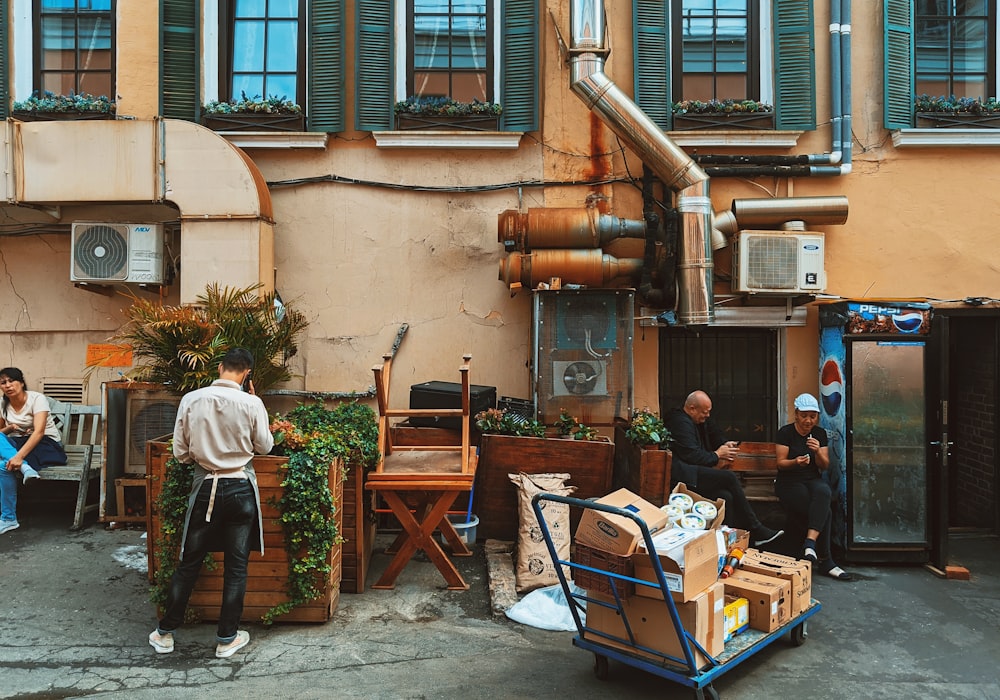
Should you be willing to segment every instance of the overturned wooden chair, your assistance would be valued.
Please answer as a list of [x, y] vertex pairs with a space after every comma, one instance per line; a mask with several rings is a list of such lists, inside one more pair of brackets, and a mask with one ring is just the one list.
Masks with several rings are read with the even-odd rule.
[[[404, 528], [387, 552], [395, 554], [382, 576], [372, 587], [376, 589], [394, 589], [396, 579], [416, 551], [423, 550], [442, 574], [451, 590], [467, 590], [469, 586], [434, 538], [434, 530], [439, 530], [451, 547], [453, 556], [468, 556], [472, 554], [446, 516], [459, 494], [472, 492], [477, 460], [470, 433], [470, 355], [464, 355], [461, 367], [461, 408], [439, 409], [397, 409], [388, 407], [392, 356], [384, 355], [382, 364], [373, 367], [379, 418], [379, 462], [368, 476], [365, 487], [381, 496]], [[394, 443], [394, 425], [410, 418], [459, 418], [461, 422], [460, 438], [452, 444], [440, 444], [436, 438], [442, 432], [435, 428], [427, 428], [428, 440], [420, 440], [420, 428], [410, 431], [405, 445]]]

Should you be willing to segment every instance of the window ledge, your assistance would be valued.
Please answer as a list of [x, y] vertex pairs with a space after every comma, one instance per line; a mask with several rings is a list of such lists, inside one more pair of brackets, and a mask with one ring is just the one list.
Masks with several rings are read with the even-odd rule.
[[896, 148], [911, 147], [966, 146], [1000, 146], [1000, 129], [942, 129], [938, 128], [918, 129], [896, 129], [892, 133], [893, 144]]
[[466, 131], [406, 130], [402, 131], [376, 131], [372, 133], [378, 148], [434, 148], [463, 149], [514, 149], [518, 147], [522, 132]]
[[216, 133], [234, 145], [241, 148], [278, 149], [326, 148], [328, 136], [325, 132], [298, 132], [264, 131], [255, 132], [249, 131], [217, 131]]
[[680, 146], [718, 146], [792, 148], [796, 146], [799, 138], [804, 132], [800, 131], [758, 130], [741, 129], [725, 130], [706, 129], [698, 130], [668, 131], [667, 135], [675, 143]]

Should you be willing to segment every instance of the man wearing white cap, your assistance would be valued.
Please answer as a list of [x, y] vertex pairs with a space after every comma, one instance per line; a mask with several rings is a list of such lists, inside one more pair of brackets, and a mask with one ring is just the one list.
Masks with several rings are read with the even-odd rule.
[[794, 422], [779, 429], [776, 439], [776, 452], [778, 473], [775, 483], [775, 493], [784, 507], [790, 512], [803, 518], [807, 525], [806, 537], [803, 546], [803, 558], [817, 564], [820, 572], [838, 580], [849, 581], [853, 577], [834, 563], [830, 550], [832, 517], [831, 504], [831, 489], [821, 474], [830, 467], [827, 432], [818, 426], [819, 404], [813, 395], [804, 392], [794, 399]]

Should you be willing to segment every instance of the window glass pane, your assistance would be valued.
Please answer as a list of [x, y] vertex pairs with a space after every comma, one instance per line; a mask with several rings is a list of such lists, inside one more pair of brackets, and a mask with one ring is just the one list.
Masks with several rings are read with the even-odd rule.
[[991, 57], [995, 49], [995, 28], [991, 25], [988, 15], [989, 7], [985, 0], [969, 0], [961, 2], [944, 2], [929, 0], [920, 0], [916, 5], [916, 72], [917, 94], [954, 95], [961, 97], [983, 97], [995, 95], [995, 66], [991, 65]]
[[410, 18], [413, 29], [409, 68], [412, 94], [422, 96], [435, 95], [448, 96], [460, 101], [487, 100], [490, 94], [486, 72], [489, 64], [490, 44], [487, 23], [487, 3], [480, 0], [410, 0]]
[[111, 29], [109, 17], [80, 17], [78, 35], [78, 46], [83, 53], [98, 50], [108, 51], [111, 46]]
[[425, 17], [416, 18], [414, 29], [414, 68], [425, 68], [434, 67], [446, 69], [448, 65], [448, 52], [449, 48], [448, 23], [447, 17]]
[[238, 21], [234, 29], [233, 54], [233, 69], [238, 72], [249, 71], [263, 71], [264, 67], [263, 45], [264, 31], [264, 23], [260, 21]]
[[248, 17], [252, 17], [257, 18], [265, 16], [265, 0], [237, 0], [235, 7], [235, 18]]
[[270, 0], [268, 8], [268, 16], [276, 18], [296, 18], [298, 15], [298, 0]]
[[266, 79], [266, 93], [261, 93], [269, 96], [274, 96], [285, 99], [295, 100], [297, 77], [293, 74], [291, 75], [269, 75]]
[[289, 22], [285, 21], [279, 22], [272, 21], [268, 25], [267, 59], [266, 64], [266, 71], [295, 72], [297, 65], [297, 39], [298, 25], [296, 21]]
[[230, 99], [238, 101], [243, 93], [249, 98], [260, 97], [264, 97], [264, 83], [262, 75], [240, 75], [238, 74], [233, 76], [233, 87]]

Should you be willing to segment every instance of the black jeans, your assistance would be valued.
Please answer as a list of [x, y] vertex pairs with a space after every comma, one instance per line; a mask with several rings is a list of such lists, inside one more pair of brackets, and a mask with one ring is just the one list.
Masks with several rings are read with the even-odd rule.
[[236, 637], [244, 603], [251, 533], [257, 522], [256, 502], [253, 488], [248, 479], [223, 479], [219, 479], [210, 523], [205, 521], [212, 487], [212, 479], [206, 479], [199, 491], [191, 512], [183, 557], [172, 578], [164, 617], [159, 621], [158, 628], [161, 633], [172, 632], [182, 624], [189, 599], [196, 583], [205, 557], [213, 540], [223, 542], [224, 562], [224, 577], [221, 608], [217, 630], [218, 643], [228, 643]]
[[831, 549], [832, 493], [829, 484], [820, 477], [801, 481], [789, 481], [777, 480], [775, 484], [775, 493], [784, 508], [791, 513], [806, 519], [807, 528], [816, 530], [820, 533], [817, 539], [817, 555], [822, 561], [831, 557]]
[[698, 466], [696, 487], [690, 487], [703, 497], [714, 500], [721, 498], [726, 501], [726, 509], [725, 524], [731, 527], [748, 530], [753, 533], [763, 526], [756, 515], [746, 497], [738, 478], [734, 472], [727, 470]]

